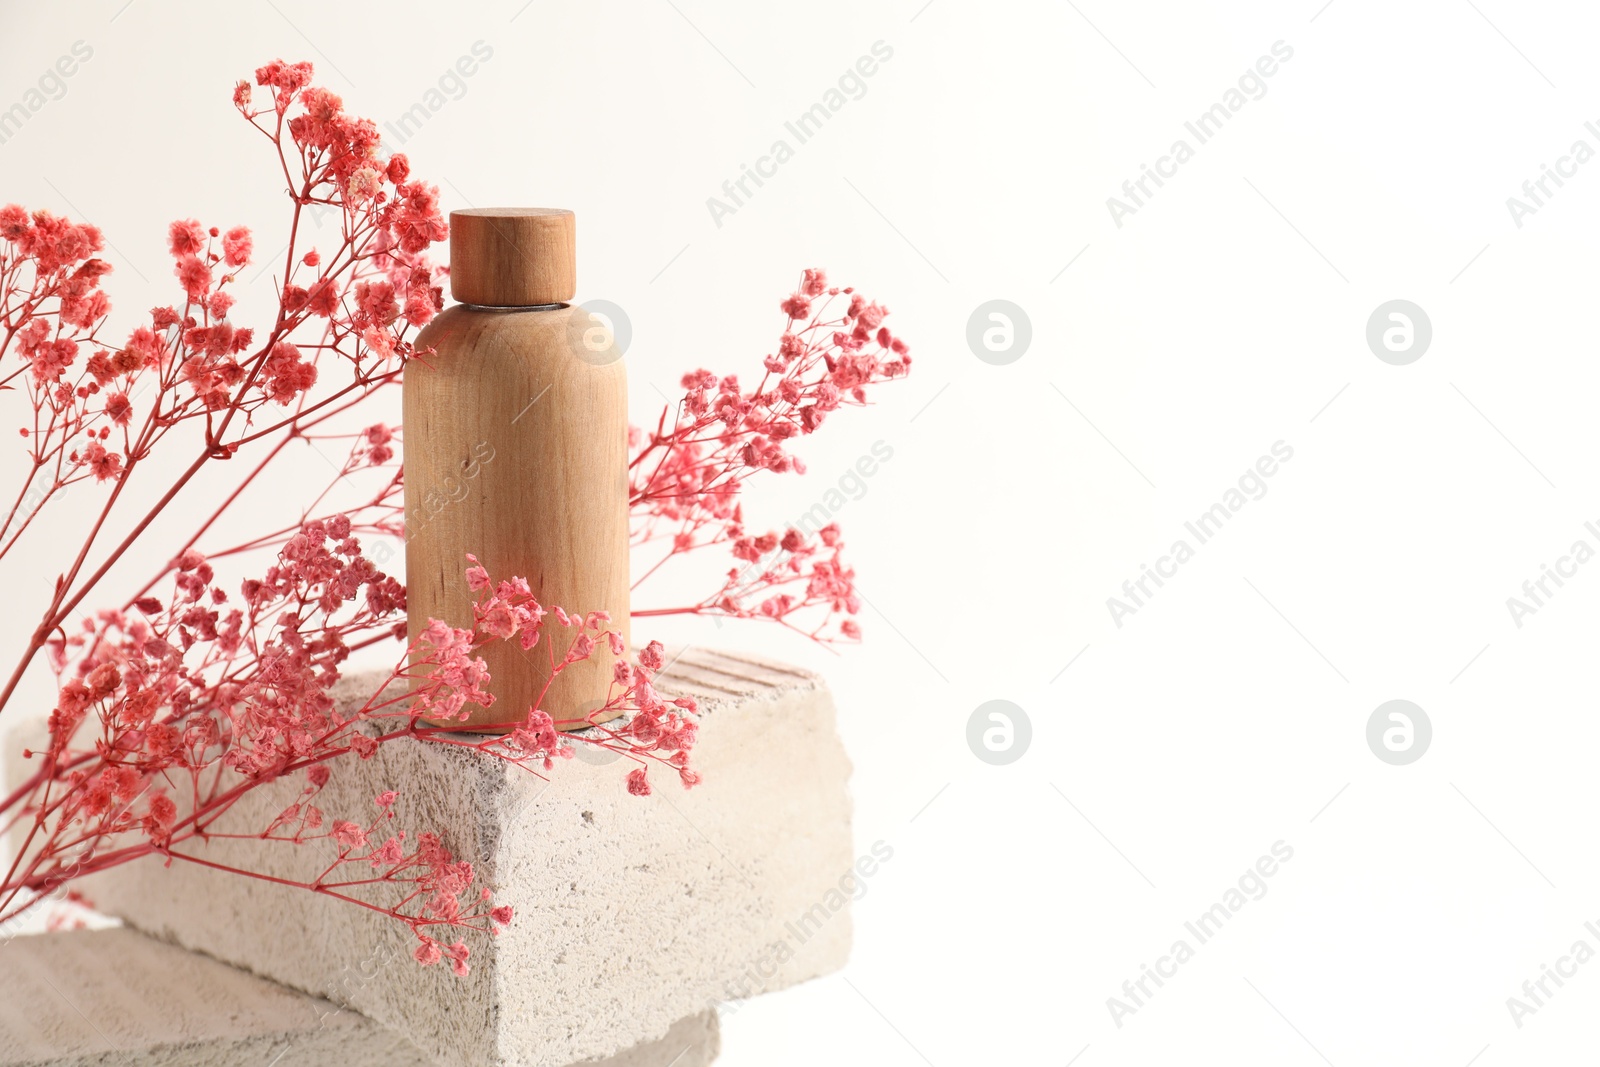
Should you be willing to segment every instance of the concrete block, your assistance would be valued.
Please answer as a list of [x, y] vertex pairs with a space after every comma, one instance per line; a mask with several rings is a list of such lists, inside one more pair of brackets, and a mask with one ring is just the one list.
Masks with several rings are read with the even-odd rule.
[[[400, 790], [395, 828], [448, 831], [447, 844], [518, 910], [513, 926], [498, 938], [476, 940], [470, 977], [456, 978], [443, 966], [420, 968], [409, 956], [416, 941], [392, 920], [305, 891], [159, 859], [140, 860], [86, 880], [81, 887], [98, 907], [145, 931], [362, 1013], [442, 1062], [560, 1067], [661, 1039], [675, 1026], [726, 1000], [781, 988], [841, 968], [848, 954], [851, 919], [836, 887], [852, 863], [847, 759], [836, 732], [832, 700], [811, 673], [745, 656], [690, 649], [657, 679], [664, 694], [696, 696], [703, 710], [696, 764], [706, 781], [687, 793], [669, 775], [652, 774], [656, 793], [643, 798], [626, 795], [621, 779], [629, 764], [563, 761], [547, 781], [464, 749], [419, 743], [385, 744], [369, 762], [339, 761], [319, 803], [329, 818], [364, 818], [382, 789]], [[185, 847], [209, 859], [306, 880], [328, 862], [316, 847], [215, 840]], [[299, 780], [261, 788], [230, 812], [221, 830], [259, 830], [299, 792]], [[352, 678], [346, 691], [351, 699], [370, 692], [374, 679]]]
[[[366, 1067], [430, 1067], [430, 1061], [413, 1045], [362, 1016], [124, 927], [16, 937], [0, 946], [0, 1067]], [[707, 1067], [720, 1049], [715, 1011], [680, 1020], [664, 1037], [603, 1060], [586, 1061], [576, 1067]]]
[[404, 1039], [386, 1032], [360, 1015], [122, 927], [13, 937], [0, 948], [0, 1066], [209, 1067], [244, 1065], [346, 1064], [350, 1067], [427, 1067], [428, 1060]]
[[659, 1039], [643, 1043], [611, 1057], [585, 1061], [573, 1067], [709, 1067], [720, 1053], [721, 1047], [718, 1013], [713, 1009], [681, 1020]]

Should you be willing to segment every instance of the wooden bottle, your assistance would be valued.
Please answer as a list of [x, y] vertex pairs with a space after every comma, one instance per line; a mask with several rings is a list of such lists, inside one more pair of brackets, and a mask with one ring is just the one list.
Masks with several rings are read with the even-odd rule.
[[[604, 609], [625, 639], [629, 631], [626, 378], [618, 352], [597, 340], [591, 318], [566, 304], [575, 294], [575, 218], [565, 210], [498, 208], [451, 212], [451, 292], [456, 301], [420, 332], [403, 380], [408, 611], [413, 644], [432, 617], [458, 627], [471, 627], [474, 597], [464, 578], [468, 552], [476, 556], [494, 581], [524, 576], [540, 605], [580, 615]], [[551, 613], [537, 647], [524, 653], [517, 640], [491, 642], [481, 651], [491, 675], [492, 707], [472, 706], [465, 729], [502, 733], [520, 722], [548, 684], [552, 652], [559, 663], [576, 631], [558, 625]], [[582, 728], [607, 699], [615, 657], [603, 640], [589, 659], [565, 666], [539, 705], [564, 729]]]

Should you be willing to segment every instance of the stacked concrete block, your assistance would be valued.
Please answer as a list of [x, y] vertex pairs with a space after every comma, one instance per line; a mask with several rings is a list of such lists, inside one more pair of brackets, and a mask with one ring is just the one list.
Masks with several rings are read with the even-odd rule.
[[[348, 1010], [125, 928], [18, 936], [0, 946], [0, 1067], [401, 1067], [430, 1067], [431, 1061], [405, 1039]], [[680, 1021], [660, 1039], [578, 1067], [707, 1067], [720, 1049], [714, 1011]]]
[[293, 1051], [293, 1063], [344, 1063], [354, 1067], [425, 1067], [427, 1061], [406, 1040], [328, 1002], [270, 983], [245, 972], [123, 928], [14, 937], [0, 949], [0, 1064], [101, 1065], [120, 1067], [211, 1067], [222, 1064], [266, 1064]]
[[[836, 732], [831, 698], [814, 674], [751, 657], [690, 649], [660, 676], [658, 689], [699, 699], [703, 716], [695, 763], [705, 782], [686, 793], [671, 774], [654, 773], [655, 794], [636, 798], [622, 787], [628, 762], [565, 761], [546, 779], [466, 749], [418, 743], [384, 744], [370, 761], [340, 760], [317, 802], [331, 818], [365, 819], [382, 790], [399, 790], [394, 828], [445, 830], [447, 845], [518, 911], [513, 926], [498, 938], [476, 940], [470, 976], [457, 979], [444, 966], [420, 967], [409, 957], [416, 940], [393, 920], [307, 891], [152, 857], [86, 879], [82, 887], [97, 906], [140, 930], [357, 1013], [439, 1062], [561, 1067], [620, 1054], [701, 1025], [718, 1002], [782, 988], [843, 966], [851, 935], [848, 909], [831, 906], [852, 863], [847, 786], [850, 767]], [[208, 860], [308, 880], [330, 857], [316, 847], [216, 839], [183, 848]], [[259, 831], [296, 796], [302, 783], [288, 780], [255, 791], [228, 813], [219, 830]], [[355, 677], [344, 688], [346, 700], [364, 700], [377, 680]]]

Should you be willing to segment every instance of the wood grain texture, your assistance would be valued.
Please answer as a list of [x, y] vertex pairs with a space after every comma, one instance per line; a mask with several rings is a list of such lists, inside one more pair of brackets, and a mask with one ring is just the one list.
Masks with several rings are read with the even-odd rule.
[[[460, 627], [471, 626], [473, 597], [464, 579], [467, 553], [474, 553], [495, 580], [525, 576], [539, 604], [580, 614], [604, 609], [626, 639], [629, 629], [626, 378], [622, 361], [593, 357], [591, 319], [576, 309], [508, 310], [455, 306], [441, 313], [417, 338], [418, 350], [433, 349], [407, 366], [404, 388], [408, 614], [413, 642], [432, 617]], [[527, 653], [513, 642], [493, 642], [484, 649], [496, 703], [492, 708], [475, 707], [467, 728], [483, 729], [522, 718], [550, 679], [552, 659], [564, 656], [573, 633], [549, 618], [540, 644]], [[563, 669], [539, 705], [565, 728], [582, 727], [584, 717], [605, 703], [615, 658], [603, 642], [592, 657]]]
[[571, 301], [576, 291], [575, 215], [568, 210], [531, 208], [489, 208], [455, 211], [450, 214], [451, 292], [457, 302], [482, 306], [522, 307]]

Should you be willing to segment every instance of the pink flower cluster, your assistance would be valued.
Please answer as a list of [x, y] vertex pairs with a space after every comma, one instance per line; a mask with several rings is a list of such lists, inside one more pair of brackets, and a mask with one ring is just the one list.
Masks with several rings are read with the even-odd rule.
[[[31, 214], [15, 204], [0, 208], [0, 338], [14, 343], [23, 365], [0, 377], [0, 388], [13, 388], [19, 378], [32, 403], [33, 419], [19, 431], [28, 442], [33, 468], [18, 502], [0, 525], [0, 544], [8, 544], [32, 517], [20, 504], [36, 497], [35, 513], [48, 497], [71, 483], [89, 478], [105, 482], [122, 470], [122, 456], [104, 443], [130, 419], [131, 405], [127, 386], [102, 390], [115, 376], [113, 364], [101, 350], [81, 362], [85, 348], [95, 349], [97, 334], [111, 308], [100, 281], [112, 268], [96, 255], [105, 245], [100, 229], [38, 211]], [[128, 357], [127, 364], [141, 363], [137, 357]]]
[[[551, 770], [555, 759], [572, 757], [572, 743], [590, 744], [626, 756], [637, 764], [627, 778], [630, 793], [648, 794], [647, 761], [656, 761], [676, 771], [685, 789], [699, 783], [700, 775], [689, 767], [689, 754], [697, 737], [696, 702], [688, 696], [665, 700], [652, 684], [665, 661], [661, 642], [652, 642], [639, 652], [637, 665], [618, 658], [606, 700], [586, 718], [592, 732], [562, 735], [550, 715], [538, 706], [510, 711], [505, 722], [515, 724], [509, 734], [474, 745], [512, 763]], [[432, 621], [423, 639], [431, 648], [479, 648], [484, 640], [514, 641], [525, 653], [545, 642], [554, 677], [571, 664], [588, 659], [602, 643], [614, 656], [625, 656], [627, 649], [620, 633], [606, 626], [611, 620], [605, 612], [572, 615], [559, 606], [541, 607], [521, 576], [495, 582], [473, 556], [465, 573], [469, 588], [479, 594], [474, 607], [475, 630], [469, 633]], [[467, 717], [464, 702], [489, 706], [494, 699], [474, 686], [461, 701], [452, 692], [427, 704], [426, 717], [435, 721]], [[596, 722], [616, 713], [625, 717], [618, 721]]]
[[[560, 734], [550, 716], [536, 707], [516, 710], [509, 735], [472, 737], [429, 724], [462, 713], [466, 703], [492, 704], [481, 648], [490, 642], [514, 640], [531, 650], [552, 626], [568, 637], [555, 662], [555, 672], [592, 654], [601, 642], [620, 655], [623, 642], [601, 613], [579, 616], [537, 604], [521, 577], [494, 582], [474, 560], [464, 578], [479, 593], [473, 629], [457, 629], [435, 620], [391, 677], [414, 681], [408, 695], [376, 695], [355, 711], [341, 713], [330, 694], [354, 636], [391, 627], [404, 607], [404, 590], [366, 558], [343, 517], [303, 524], [262, 578], [243, 581], [236, 606], [205, 557], [190, 549], [176, 561], [169, 598], [142, 596], [127, 611], [106, 611], [50, 645], [63, 676], [48, 741], [24, 814], [41, 837], [14, 879], [16, 890], [43, 895], [88, 872], [147, 853], [214, 867], [224, 866], [189, 847], [205, 839], [232, 838], [297, 844], [331, 838], [339, 856], [326, 870], [293, 884], [384, 912], [417, 932], [420, 963], [449, 959], [456, 974], [467, 974], [465, 942], [446, 943], [432, 932], [439, 928], [494, 932], [510, 922], [510, 908], [475, 886], [472, 864], [454, 859], [438, 834], [381, 833], [398, 796], [389, 790], [375, 798], [380, 813], [366, 824], [327, 816], [316, 802], [336, 759], [371, 759], [383, 744], [408, 741], [466, 747], [536, 772], [572, 755], [572, 743], [592, 744], [625, 755], [637, 766], [625, 779], [630, 793], [648, 793], [647, 765], [660, 762], [690, 787], [701, 780], [688, 761], [696, 736], [692, 698], [663, 699], [652, 683], [664, 660], [659, 642], [645, 647], [636, 666], [619, 660], [604, 711], [626, 716], [585, 736]], [[245, 834], [218, 824], [240, 795], [304, 769], [306, 786], [264, 831]], [[344, 876], [353, 864], [375, 873]]]
[[[635, 615], [709, 614], [774, 620], [818, 640], [858, 639], [860, 600], [854, 589], [855, 571], [844, 562], [838, 525], [832, 523], [811, 537], [797, 528], [751, 533], [738, 502], [743, 481], [757, 471], [805, 473], [805, 464], [790, 448], [796, 440], [817, 430], [832, 413], [848, 405], [866, 405], [869, 387], [909, 374], [909, 347], [884, 324], [889, 311], [852, 290], [830, 287], [822, 269], [807, 269], [797, 290], [780, 303], [788, 321], [775, 352], [763, 358], [765, 373], [753, 389], [743, 387], [737, 377], [697, 370], [682, 377], [686, 393], [675, 413], [664, 411], [653, 434], [634, 431], [630, 493], [635, 514], [634, 545], [663, 541], [669, 544], [657, 567], [673, 557], [714, 545], [727, 545], [736, 562], [719, 590], [693, 605], [638, 611]], [[842, 312], [834, 309], [839, 298], [847, 298]]]

